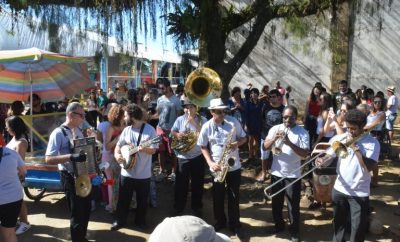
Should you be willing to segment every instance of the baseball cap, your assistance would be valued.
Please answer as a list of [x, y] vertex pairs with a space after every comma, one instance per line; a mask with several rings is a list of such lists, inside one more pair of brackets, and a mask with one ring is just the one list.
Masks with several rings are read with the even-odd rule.
[[154, 230], [150, 235], [149, 242], [176, 242], [180, 241], [191, 242], [231, 242], [230, 238], [223, 234], [215, 232], [214, 227], [208, 224], [203, 220], [195, 216], [185, 215], [186, 216], [169, 217], [164, 219]]

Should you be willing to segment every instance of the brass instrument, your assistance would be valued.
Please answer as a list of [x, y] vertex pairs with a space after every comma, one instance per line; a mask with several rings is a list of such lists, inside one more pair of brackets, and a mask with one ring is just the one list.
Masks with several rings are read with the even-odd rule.
[[231, 152], [231, 148], [230, 145], [233, 139], [233, 136], [235, 132], [235, 128], [234, 126], [230, 132], [229, 132], [223, 148], [222, 151], [220, 159], [217, 163], [220, 165], [221, 169], [220, 171], [213, 171], [212, 174], [214, 177], [214, 182], [224, 183], [227, 173], [228, 172], [230, 167], [234, 165], [235, 161], [234, 157], [230, 156]]
[[[347, 157], [349, 153], [348, 149], [350, 146], [358, 141], [376, 127], [373, 126], [359, 135], [353, 138], [348, 140], [347, 142], [343, 142], [343, 140], [334, 141], [326, 151], [320, 153], [316, 156], [309, 160], [299, 167], [293, 170], [290, 174], [292, 174], [300, 170], [304, 167], [309, 165], [313, 161], [327, 154], [335, 154], [342, 159]], [[282, 177], [274, 183], [265, 188], [264, 191], [265, 195], [270, 199], [285, 190], [292, 185], [298, 181], [305, 177], [316, 169], [320, 168], [320, 166], [315, 166], [304, 173], [298, 178], [294, 180], [278, 191], [273, 194], [270, 193], [271, 188], [278, 184], [288, 176]], [[323, 161], [326, 163], [328, 160]]]
[[218, 74], [213, 70], [209, 68], [203, 67], [204, 68], [199, 68], [191, 72], [188, 77], [186, 81], [184, 89], [186, 95], [192, 103], [200, 107], [208, 107], [211, 99], [218, 98], [220, 97], [222, 90], [222, 83], [220, 78]]
[[143, 142], [139, 145], [137, 146], [133, 146], [130, 144], [123, 145], [121, 148], [121, 153], [124, 159], [124, 161], [122, 165], [121, 163], [121, 167], [128, 170], [133, 169], [136, 164], [136, 153], [139, 152], [139, 147], [143, 148], [148, 147], [153, 144], [156, 144], [161, 142], [162, 138], [161, 136], [158, 136], [154, 138]]
[[[194, 148], [197, 142], [199, 132], [188, 129], [187, 124], [188, 126], [188, 120], [185, 125], [186, 130], [184, 133], [183, 137], [180, 139], [172, 135], [171, 148], [177, 153], [183, 154], [186, 153]], [[200, 127], [202, 125], [202, 121], [201, 116], [197, 114], [196, 116], [198, 117]]]
[[198, 132], [190, 130], [186, 130], [188, 131], [185, 131], [183, 137], [180, 139], [174, 136], [172, 137], [171, 148], [177, 153], [183, 154], [188, 152], [189, 151], [194, 148], [197, 142], [198, 134]]
[[283, 131], [283, 135], [275, 141], [271, 150], [274, 155], [278, 155], [282, 153], [282, 147], [284, 143], [284, 141], [287, 137], [289, 130], [288, 126], [287, 128], [286, 126], [285, 129]]

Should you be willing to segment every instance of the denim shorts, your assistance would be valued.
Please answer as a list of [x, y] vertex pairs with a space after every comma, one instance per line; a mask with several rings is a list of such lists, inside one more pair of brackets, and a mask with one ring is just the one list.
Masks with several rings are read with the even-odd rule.
[[386, 116], [386, 129], [390, 131], [393, 130], [394, 124], [397, 117], [397, 114], [388, 114], [390, 115]]
[[261, 152], [261, 160], [267, 160], [269, 156], [270, 152], [270, 150], [264, 150], [263, 145], [264, 147], [264, 141], [266, 140], [262, 139], [261, 140], [260, 150]]

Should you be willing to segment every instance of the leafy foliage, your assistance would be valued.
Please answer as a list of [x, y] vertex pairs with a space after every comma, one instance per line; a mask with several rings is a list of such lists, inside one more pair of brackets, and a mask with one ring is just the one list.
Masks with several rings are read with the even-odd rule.
[[169, 28], [167, 34], [174, 36], [174, 37], [180, 45], [188, 48], [193, 46], [198, 40], [200, 36], [200, 28], [199, 13], [199, 9], [195, 7], [195, 6], [191, 4], [187, 4], [185, 9], [183, 11], [179, 5], [175, 5], [175, 11], [170, 13], [166, 16], [167, 18]]
[[8, 11], [12, 13], [16, 22], [20, 16], [28, 20], [33, 30], [36, 27], [34, 21], [29, 21], [32, 19], [40, 19], [41, 23], [40, 30], [49, 29], [52, 23], [61, 26], [66, 26], [72, 29], [76, 29], [80, 32], [92, 31], [100, 34], [105, 41], [111, 36], [115, 36], [119, 41], [132, 42], [137, 48], [137, 37], [139, 32], [143, 33], [146, 40], [149, 36], [154, 39], [160, 37], [158, 31], [158, 25], [163, 24], [158, 20], [162, 14], [166, 15], [176, 3], [185, 1], [183, 0], [65, 0], [61, 1], [55, 0], [0, 0], [0, 11]]

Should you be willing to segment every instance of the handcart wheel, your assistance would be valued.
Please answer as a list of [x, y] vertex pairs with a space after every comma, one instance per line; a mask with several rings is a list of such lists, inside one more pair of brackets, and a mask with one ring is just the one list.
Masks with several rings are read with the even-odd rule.
[[34, 188], [24, 187], [24, 191], [27, 197], [32, 200], [36, 201], [40, 201], [43, 197], [45, 192], [46, 192], [46, 188]]

